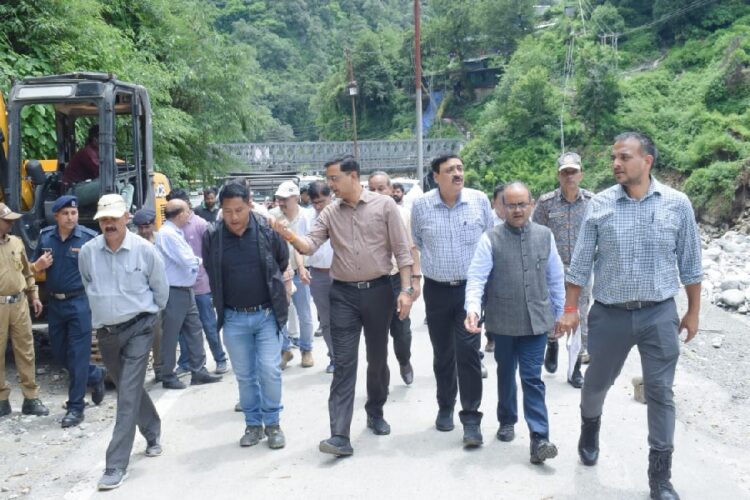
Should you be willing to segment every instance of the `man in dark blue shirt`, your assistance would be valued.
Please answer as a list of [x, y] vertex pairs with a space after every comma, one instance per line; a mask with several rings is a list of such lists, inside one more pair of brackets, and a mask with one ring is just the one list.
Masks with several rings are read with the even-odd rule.
[[46, 270], [46, 281], [49, 299], [48, 312], [49, 336], [53, 354], [57, 362], [66, 368], [69, 374], [69, 393], [66, 414], [61, 423], [63, 428], [79, 425], [84, 419], [84, 398], [87, 385], [92, 387], [92, 401], [98, 405], [104, 398], [104, 370], [90, 363], [92, 335], [91, 313], [78, 268], [78, 258], [81, 247], [96, 236], [96, 232], [78, 224], [78, 197], [66, 195], [59, 198], [52, 207], [57, 224], [42, 229], [34, 256], [33, 271], [38, 272]]

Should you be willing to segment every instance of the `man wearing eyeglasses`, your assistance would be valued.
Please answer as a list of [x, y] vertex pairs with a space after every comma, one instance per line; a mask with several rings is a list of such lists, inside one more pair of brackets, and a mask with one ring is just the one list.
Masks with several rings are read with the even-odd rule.
[[555, 239], [549, 228], [529, 221], [533, 207], [533, 201], [527, 187], [521, 182], [513, 182], [506, 187], [502, 195], [505, 214], [505, 224], [499, 224], [482, 235], [468, 271], [465, 307], [466, 311], [465, 328], [478, 339], [481, 329], [479, 322], [483, 299], [486, 294], [485, 323], [487, 331], [494, 336], [496, 347], [494, 353], [497, 363], [498, 397], [497, 415], [500, 425], [497, 436], [500, 441], [507, 442], [514, 440], [514, 426], [518, 419], [517, 405], [516, 366], [520, 375], [523, 393], [524, 416], [531, 436], [530, 461], [535, 465], [557, 456], [557, 448], [549, 440], [549, 428], [545, 397], [545, 385], [541, 378], [542, 366], [547, 335], [556, 331], [556, 322], [562, 315], [565, 296], [563, 267], [555, 243]]
[[[559, 188], [540, 197], [532, 218], [534, 222], [548, 227], [554, 235], [557, 249], [566, 271], [570, 265], [571, 258], [586, 209], [594, 193], [579, 187], [583, 177], [581, 157], [575, 152], [565, 152], [557, 160]], [[580, 354], [568, 383], [577, 389], [583, 386], [583, 377], [580, 370], [582, 362], [587, 362], [588, 355], [586, 354], [588, 333], [586, 317], [588, 312], [590, 289], [588, 286], [583, 288], [579, 298], [580, 326], [582, 341]], [[557, 371], [559, 346], [556, 337], [551, 336], [548, 340], [545, 358], [545, 368], [550, 374]]]

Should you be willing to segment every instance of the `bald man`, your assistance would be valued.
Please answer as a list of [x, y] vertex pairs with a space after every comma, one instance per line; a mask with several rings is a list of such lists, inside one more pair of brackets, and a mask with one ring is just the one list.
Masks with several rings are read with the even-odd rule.
[[162, 368], [162, 384], [165, 389], [184, 389], [186, 385], [177, 378], [175, 371], [177, 341], [180, 334], [184, 335], [188, 349], [190, 365], [190, 370], [192, 374], [191, 385], [195, 385], [218, 382], [222, 377], [210, 374], [205, 367], [206, 358], [202, 335], [202, 328], [193, 290], [201, 263], [201, 259], [195, 255], [185, 238], [182, 229], [187, 223], [190, 216], [190, 208], [184, 200], [173, 199], [167, 202], [165, 213], [166, 220], [156, 235], [156, 245], [164, 261], [169, 290], [169, 298], [162, 316], [162, 342], [161, 346]]

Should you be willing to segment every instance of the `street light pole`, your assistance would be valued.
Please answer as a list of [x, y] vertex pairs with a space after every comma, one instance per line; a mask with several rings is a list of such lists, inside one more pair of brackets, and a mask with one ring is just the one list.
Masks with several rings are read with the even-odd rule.
[[359, 160], [357, 138], [356, 106], [355, 99], [358, 94], [358, 88], [356, 80], [354, 80], [353, 69], [350, 52], [346, 48], [346, 55], [348, 70], [348, 79], [347, 90], [351, 98], [352, 108], [353, 141], [353, 147], [355, 160]]
[[422, 79], [421, 54], [420, 11], [420, 0], [414, 0], [415, 36], [415, 68], [416, 72], [415, 76], [416, 82], [416, 121], [417, 163], [417, 178], [420, 185], [423, 181], [423, 160], [422, 103]]

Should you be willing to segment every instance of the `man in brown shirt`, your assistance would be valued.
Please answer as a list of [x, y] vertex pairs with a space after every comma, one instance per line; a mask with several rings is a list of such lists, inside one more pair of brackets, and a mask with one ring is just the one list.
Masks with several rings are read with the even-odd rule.
[[29, 307], [29, 301], [33, 304], [35, 316], [39, 316], [42, 311], [42, 304], [39, 299], [32, 268], [27, 259], [23, 242], [16, 236], [10, 235], [12, 223], [22, 216], [13, 212], [4, 204], [0, 202], [0, 354], [0, 417], [11, 414], [11, 406], [9, 402], [10, 387], [5, 379], [5, 355], [8, 339], [12, 341], [15, 362], [21, 383], [24, 399], [22, 407], [22, 414], [42, 416], [48, 415], [49, 411], [38, 398], [39, 388], [35, 380], [35, 359], [33, 335]]
[[391, 257], [395, 256], [400, 272], [401, 288], [397, 299], [399, 318], [404, 319], [410, 312], [414, 290], [411, 286], [412, 260], [408, 235], [394, 199], [362, 189], [359, 179], [359, 165], [352, 156], [326, 162], [326, 176], [330, 187], [340, 201], [330, 205], [321, 212], [307, 236], [296, 236], [283, 221], [275, 221], [274, 228], [302, 254], [310, 255], [330, 238], [334, 254], [330, 271], [333, 281], [330, 294], [331, 319], [330, 323], [335, 369], [329, 397], [331, 438], [320, 442], [320, 451], [338, 456], [352, 455], [353, 451], [349, 439], [356, 379], [360, 332], [363, 326], [367, 351], [367, 425], [377, 435], [390, 434], [390, 427], [383, 417], [383, 407], [387, 398], [390, 373], [387, 364], [388, 330], [393, 310], [393, 289], [390, 285]]

